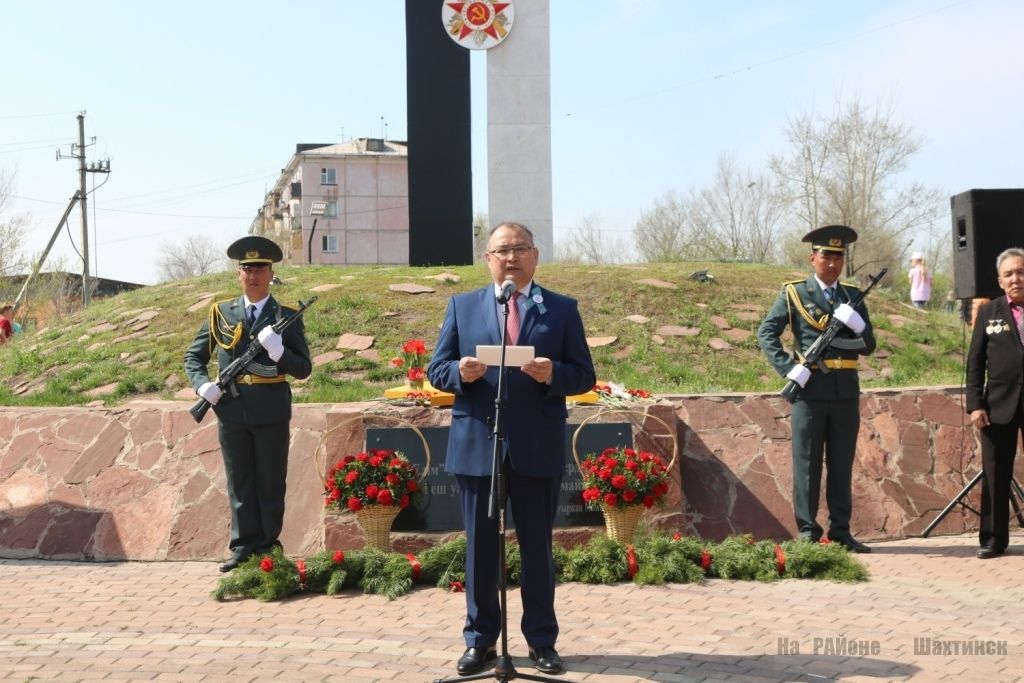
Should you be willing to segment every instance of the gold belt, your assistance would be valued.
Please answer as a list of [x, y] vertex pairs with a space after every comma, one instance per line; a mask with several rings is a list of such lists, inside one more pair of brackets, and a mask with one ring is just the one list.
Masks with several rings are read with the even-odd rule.
[[858, 359], [826, 359], [820, 362], [827, 368], [833, 370], [858, 370]]
[[279, 375], [271, 377], [266, 377], [250, 374], [244, 374], [236, 377], [235, 381], [240, 384], [250, 385], [259, 384], [271, 384], [285, 382], [287, 377], [284, 375]]

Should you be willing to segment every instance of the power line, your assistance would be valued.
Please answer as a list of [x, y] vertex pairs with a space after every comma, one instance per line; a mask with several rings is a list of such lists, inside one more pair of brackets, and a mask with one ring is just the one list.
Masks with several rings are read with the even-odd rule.
[[66, 136], [61, 138], [55, 138], [25, 141], [5, 142], [0, 142], [0, 147], [6, 147], [31, 144], [33, 145], [37, 144], [46, 143], [50, 145], [54, 143], [65, 143], [74, 139]]
[[[215, 183], [222, 183], [224, 179], [217, 179], [208, 181], [158, 190], [132, 195], [111, 198], [106, 201], [115, 202], [144, 197], [197, 188], [207, 187]], [[238, 182], [226, 185], [220, 185], [211, 189], [215, 190], [255, 181], [274, 174], [275, 171], [258, 170], [242, 174], [237, 174], [233, 177], [240, 177], [245, 179]]]
[[[221, 216], [199, 215], [190, 215], [150, 212], [122, 209], [104, 208], [98, 210], [102, 212], [109, 212], [118, 213], [181, 218], [212, 219], [250, 220], [253, 216]], [[44, 204], [57, 205], [62, 203], [53, 201], [17, 195], [11, 195], [11, 197], [26, 201], [36, 202]]]
[[0, 150], [0, 154], [16, 154], [24, 152], [42, 149], [51, 149], [53, 145], [51, 144], [45, 144], [47, 145], [42, 145], [26, 147], [14, 149], [4, 150]]
[[73, 111], [58, 112], [41, 114], [26, 114], [20, 115], [0, 116], [0, 120], [7, 120], [50, 117], [61, 116], [72, 114], [79, 114], [78, 109]]

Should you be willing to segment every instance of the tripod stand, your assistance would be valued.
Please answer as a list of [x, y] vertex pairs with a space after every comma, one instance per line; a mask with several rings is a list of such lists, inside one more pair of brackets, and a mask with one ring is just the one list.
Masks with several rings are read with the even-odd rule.
[[507, 504], [507, 493], [503, 461], [505, 435], [503, 410], [505, 406], [506, 352], [508, 332], [507, 326], [512, 288], [503, 288], [498, 300], [503, 306], [502, 336], [498, 368], [497, 394], [495, 400], [495, 413], [493, 432], [493, 447], [490, 492], [488, 503], [488, 519], [497, 519], [498, 549], [497, 585], [499, 598], [500, 624], [500, 647], [493, 671], [488, 671], [447, 679], [436, 679], [434, 683], [455, 683], [489, 679], [504, 681], [519, 679], [552, 683], [558, 683], [558, 679], [529, 674], [522, 674], [517, 671], [508, 652], [508, 640], [506, 542], [505, 516]]
[[[927, 538], [931, 532], [957, 504], [980, 516], [980, 512], [963, 501], [969, 493], [983, 478], [984, 471], [980, 470], [962, 490], [958, 493], [922, 532], [922, 537]], [[1024, 491], [1015, 478], [1011, 477], [1010, 486], [1010, 501], [1020, 526], [1024, 529], [1024, 513], [1021, 508], [1021, 503], [1024, 503]]]

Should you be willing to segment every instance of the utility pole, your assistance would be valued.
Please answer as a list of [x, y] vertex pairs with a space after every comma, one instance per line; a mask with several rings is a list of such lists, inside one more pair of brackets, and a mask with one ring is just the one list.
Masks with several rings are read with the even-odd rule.
[[86, 153], [84, 131], [84, 123], [85, 111], [77, 114], [79, 138], [78, 148], [80, 208], [81, 212], [82, 256], [83, 265], [82, 278], [82, 284], [83, 306], [88, 306], [90, 301], [88, 236], [87, 223], [88, 217], [86, 183]]
[[[77, 114], [79, 143], [72, 145], [70, 157], [79, 160], [79, 189], [77, 195], [80, 202], [82, 245], [81, 255], [83, 263], [82, 278], [82, 286], [83, 306], [88, 306], [90, 302], [89, 263], [88, 224], [86, 173], [110, 173], [109, 159], [86, 165], [86, 147], [84, 129], [85, 110]], [[57, 152], [57, 159], [67, 158]], [[94, 137], [89, 144], [95, 144]]]

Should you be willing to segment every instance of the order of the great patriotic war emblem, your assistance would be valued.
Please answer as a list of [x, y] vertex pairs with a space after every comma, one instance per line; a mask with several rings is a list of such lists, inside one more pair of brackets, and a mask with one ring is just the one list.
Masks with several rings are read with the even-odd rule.
[[493, 2], [489, 0], [473, 0], [468, 2], [450, 2], [446, 1], [442, 3], [442, 21], [449, 36], [458, 44], [471, 49], [488, 49], [497, 45], [505, 39], [511, 29], [514, 19], [513, 2]]

